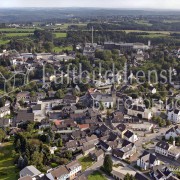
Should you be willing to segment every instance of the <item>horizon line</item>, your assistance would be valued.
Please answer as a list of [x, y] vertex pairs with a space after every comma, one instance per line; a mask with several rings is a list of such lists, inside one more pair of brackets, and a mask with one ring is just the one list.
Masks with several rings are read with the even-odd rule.
[[145, 8], [147, 7], [141, 8], [135, 8], [131, 7], [127, 8], [129, 7], [125, 8], [127, 7], [122, 8], [118, 7], [80, 7], [72, 6], [56, 7], [58, 6], [54, 7], [42, 7], [44, 6], [35, 7], [31, 6], [33, 7], [28, 6], [30, 7], [26, 6], [22, 7], [20, 6], [14, 7], [8, 6], [10, 7], [0, 7], [0, 9], [28, 9], [26, 8], [35, 9], [60, 9], [58, 8], [63, 9], [79, 9], [77, 8], [82, 9], [97, 9], [112, 10], [134, 10], [139, 11], [137, 10], [146, 11], [160, 11], [158, 10], [163, 11], [179, 11], [180, 9], [174, 9], [170, 8], [172, 9], [160, 8]]

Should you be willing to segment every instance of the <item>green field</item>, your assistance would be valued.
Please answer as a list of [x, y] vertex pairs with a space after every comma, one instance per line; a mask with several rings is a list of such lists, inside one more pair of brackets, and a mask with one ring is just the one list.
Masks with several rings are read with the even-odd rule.
[[152, 26], [152, 24], [147, 21], [141, 20], [136, 20], [135, 23], [142, 25], [148, 26]]
[[18, 179], [18, 175], [19, 171], [15, 166], [13, 161], [12, 152], [13, 148], [12, 143], [5, 143], [0, 146], [0, 180], [16, 180]]
[[58, 38], [66, 38], [67, 37], [67, 33], [63, 33], [57, 32], [59, 33], [54, 33], [57, 39]]
[[86, 157], [83, 157], [79, 159], [79, 163], [80, 163], [82, 167], [82, 171], [84, 171], [92, 165], [93, 163], [92, 159], [88, 156], [84, 156]]
[[168, 37], [170, 35], [166, 34], [155, 33], [153, 34], [154, 33], [150, 33], [147, 35], [140, 35], [144, 37], [153, 38], [164, 37]]
[[16, 33], [21, 32], [34, 32], [35, 28], [0, 28], [0, 32], [18, 32]]
[[107, 180], [107, 178], [103, 176], [103, 174], [102, 173], [98, 171], [94, 171], [91, 175], [88, 176], [88, 180]]
[[55, 47], [54, 46], [53, 51], [59, 53], [57, 52], [61, 52], [65, 50], [72, 51], [73, 49], [73, 47], [71, 46], [64, 47], [60, 46], [61, 47]]
[[170, 35], [170, 32], [168, 31], [150, 31], [136, 30], [125, 30], [126, 33], [137, 32], [143, 32], [141, 33], [145, 32], [143, 33], [148, 33], [151, 34], [149, 33], [154, 34], [161, 34]]
[[1, 40], [0, 38], [0, 45], [4, 45], [9, 43], [9, 40]]
[[73, 25], [81, 27], [84, 27], [88, 25], [84, 23], [72, 23], [74, 24], [68, 23], [70, 24], [67, 23], [65, 24], [60, 25], [62, 26], [57, 26], [60, 27], [61, 30], [67, 30], [69, 26]]
[[26, 37], [30, 35], [32, 35], [32, 33], [6, 33], [5, 36], [8, 37]]

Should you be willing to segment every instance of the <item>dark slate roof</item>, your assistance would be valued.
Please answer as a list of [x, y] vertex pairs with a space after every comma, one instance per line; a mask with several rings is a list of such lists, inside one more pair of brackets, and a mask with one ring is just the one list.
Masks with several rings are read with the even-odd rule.
[[122, 132], [126, 129], [126, 125], [124, 124], [119, 124], [116, 128]]
[[114, 156], [114, 154], [121, 158], [123, 157], [124, 153], [124, 152], [120, 150], [122, 149], [113, 149], [112, 153]]
[[144, 112], [145, 110], [145, 108], [141, 106], [133, 105], [132, 106], [131, 105], [129, 109], [131, 109], [137, 111]]
[[109, 145], [103, 141], [101, 139], [99, 143], [99, 144], [105, 148], [106, 149], [110, 148], [109, 147]]
[[163, 149], [168, 150], [170, 146], [167, 142], [163, 141], [161, 141], [157, 143], [156, 146]]
[[179, 112], [178, 108], [177, 110], [176, 108], [174, 111], [175, 114], [178, 114]]
[[142, 155], [141, 154], [140, 159], [143, 159], [144, 162], [149, 162], [150, 164], [154, 164], [155, 160], [157, 159], [156, 155], [148, 152], [149, 151], [144, 151]]
[[178, 125], [176, 126], [171, 128], [167, 131], [166, 132], [167, 135], [169, 132], [175, 132], [176, 134], [177, 129], [180, 129]]
[[131, 145], [131, 142], [127, 140], [123, 140], [122, 147], [125, 147], [129, 145], [130, 143]]
[[33, 105], [32, 110], [41, 110], [41, 104], [38, 104], [34, 106]]
[[137, 172], [135, 175], [135, 179], [138, 180], [147, 180], [149, 179]]
[[126, 138], [131, 138], [133, 136], [133, 132], [129, 130], [127, 130], [124, 134], [124, 136], [128, 137]]
[[30, 122], [34, 121], [34, 113], [27, 112], [27, 110], [23, 110], [19, 111], [16, 119], [16, 123], [21, 122], [23, 122], [32, 121]]
[[115, 133], [111, 132], [110, 132], [109, 136], [108, 141], [115, 141], [118, 137]]

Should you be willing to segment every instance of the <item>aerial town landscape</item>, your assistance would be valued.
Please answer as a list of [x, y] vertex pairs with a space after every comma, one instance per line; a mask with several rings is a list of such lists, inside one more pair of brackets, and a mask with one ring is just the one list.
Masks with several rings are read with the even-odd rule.
[[[59, 5], [57, 0], [52, 0], [53, 6], [48, 6], [49, 0], [43, 6], [40, 1], [29, 0], [29, 4], [19, 0], [7, 0], [0, 8], [0, 180], [176, 180], [180, 179], [180, 12], [178, 8], [180, 4], [179, 0], [172, 0], [171, 5], [169, 1], [153, 0], [150, 5], [138, 0], [136, 6], [131, 4], [132, 0], [127, 0], [127, 6], [120, 7], [122, 1], [113, 0], [111, 6], [107, 0], [98, 2], [92, 0], [93, 6], [85, 3], [81, 6], [82, 0], [77, 0], [77, 5], [73, 5], [73, 1], [69, 0]], [[140, 6], [141, 2], [145, 6]], [[158, 10], [162, 4], [162, 9]]]

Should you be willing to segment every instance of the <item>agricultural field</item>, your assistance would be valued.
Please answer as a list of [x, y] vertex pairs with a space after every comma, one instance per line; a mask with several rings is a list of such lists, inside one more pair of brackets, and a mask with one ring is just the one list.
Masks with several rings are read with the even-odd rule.
[[6, 32], [5, 37], [26, 37], [33, 34], [34, 33], [7, 33]]
[[140, 35], [140, 36], [149, 38], [153, 38], [164, 37], [168, 37], [170, 35], [167, 34], [155, 33], [151, 33], [147, 35]]
[[35, 28], [0, 28], [0, 32], [9, 32], [7, 33], [14, 32], [16, 33], [21, 32], [34, 32]]
[[143, 20], [137, 20], [134, 22], [140, 25], [151, 26], [153, 25], [147, 21]]
[[15, 167], [14, 162], [14, 158], [12, 157], [13, 151], [13, 143], [9, 142], [8, 143], [4, 143], [0, 145], [0, 180], [17, 180], [18, 178], [18, 174], [19, 170]]
[[147, 33], [151, 34], [149, 33], [154, 34], [161, 34], [170, 35], [171, 32], [167, 31], [149, 31], [135, 30], [125, 30], [126, 33], [137, 32]]
[[70, 24], [67, 23], [65, 24], [63, 24], [59, 26], [56, 27], [58, 27], [62, 30], [67, 30], [69, 26], [73, 25], [81, 27], [85, 27], [88, 25], [85, 23], [71, 23], [73, 24], [69, 23]]
[[59, 32], [58, 33], [54, 33], [57, 39], [58, 38], [66, 38], [67, 37], [67, 33], [63, 33]]

